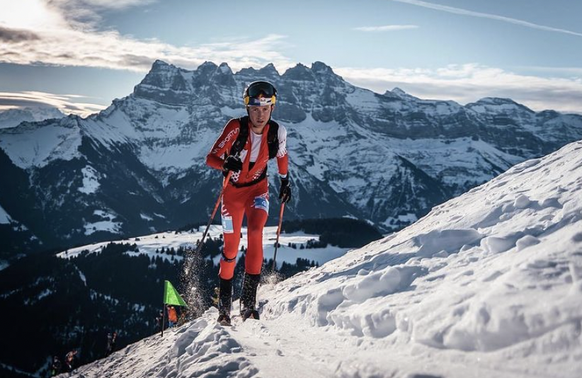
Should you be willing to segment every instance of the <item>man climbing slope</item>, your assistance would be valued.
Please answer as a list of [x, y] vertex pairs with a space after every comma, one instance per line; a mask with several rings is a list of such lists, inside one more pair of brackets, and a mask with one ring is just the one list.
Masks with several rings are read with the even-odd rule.
[[276, 158], [281, 182], [279, 197], [283, 202], [289, 202], [291, 195], [288, 173], [288, 158], [286, 146], [287, 129], [271, 119], [277, 97], [277, 91], [273, 85], [264, 81], [257, 81], [250, 84], [242, 94], [248, 116], [229, 120], [207, 156], [207, 163], [210, 167], [222, 170], [229, 181], [223, 193], [221, 213], [224, 239], [224, 251], [220, 262], [219, 311], [218, 322], [229, 325], [232, 299], [232, 284], [243, 218], [246, 214], [248, 231], [248, 246], [245, 262], [245, 274], [241, 299], [243, 320], [250, 318], [258, 319], [259, 315], [256, 309], [256, 293], [260, 278], [263, 259], [263, 229], [268, 217], [269, 202], [267, 172], [267, 164], [270, 158]]

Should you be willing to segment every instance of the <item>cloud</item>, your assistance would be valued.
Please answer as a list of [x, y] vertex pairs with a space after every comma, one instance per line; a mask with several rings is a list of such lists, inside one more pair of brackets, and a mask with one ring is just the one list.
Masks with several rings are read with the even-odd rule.
[[546, 31], [562, 33], [582, 37], [582, 33], [533, 23], [517, 19], [486, 13], [471, 11], [459, 8], [441, 5], [418, 0], [391, 0], [393, 1], [422, 7], [446, 12], [456, 14], [481, 18], [486, 18], [522, 26]]
[[142, 7], [157, 2], [157, 0], [32, 0], [32, 1], [45, 3], [48, 9], [52, 10], [62, 15], [69, 25], [78, 28], [86, 30], [92, 29], [96, 29], [98, 24], [102, 18], [99, 12], [106, 10], [115, 10], [117, 11], [139, 6]]
[[[130, 36], [125, 36], [114, 30], [98, 30], [99, 9], [119, 9], [152, 3], [152, 0], [21, 0], [12, 3], [8, 10], [0, 13], [0, 41], [2, 45], [0, 52], [0, 62], [25, 65], [36, 64], [63, 66], [76, 66], [147, 72], [155, 60], [160, 59], [187, 69], [194, 69], [205, 61], [226, 62], [235, 70], [247, 67], [261, 67], [271, 62], [283, 69], [291, 67], [293, 62], [276, 51], [285, 46], [285, 36], [273, 34], [257, 39], [250, 39], [242, 36], [193, 47], [172, 45], [156, 39], [139, 40]], [[101, 110], [105, 107], [74, 95], [60, 95], [42, 92], [17, 92], [13, 93], [0, 93], [0, 107], [4, 108], [46, 104], [58, 107], [61, 111], [85, 116]]]
[[105, 106], [88, 102], [85, 102], [88, 97], [72, 94], [56, 94], [44, 92], [30, 91], [24, 91], [20, 92], [0, 92], [0, 109], [5, 110], [11, 108], [36, 107], [49, 105], [57, 108], [66, 114], [75, 114], [84, 117], [105, 109]]
[[[119, 9], [123, 7], [142, 5], [142, 1], [132, 0], [121, 0], [117, 1], [105, 0], [54, 0], [47, 2], [40, 0], [22, 0], [6, 12], [0, 13], [0, 23], [11, 30], [19, 30], [23, 32], [6, 43], [0, 52], [0, 62], [19, 64], [37, 64], [94, 67], [142, 72], [147, 72], [157, 58], [185, 68], [195, 68], [205, 61], [223, 62], [228, 61], [233, 70], [253, 66], [262, 66], [271, 63], [284, 67], [292, 66], [290, 60], [277, 51], [284, 45], [285, 36], [274, 34], [255, 40], [237, 36], [234, 40], [206, 44], [194, 47], [172, 45], [156, 39], [140, 40], [129, 36], [125, 36], [114, 30], [98, 31], [96, 27], [99, 16], [90, 5]], [[40, 37], [37, 39], [24, 39], [24, 32]], [[35, 9], [32, 14], [26, 10]]]
[[413, 29], [419, 28], [418, 27], [417, 25], [386, 25], [384, 26], [359, 27], [354, 28], [354, 30], [358, 31], [369, 32], [374, 32], [395, 31]]
[[388, 89], [398, 87], [415, 96], [422, 98], [449, 100], [453, 100], [463, 104], [474, 102], [484, 97], [497, 97], [510, 98], [537, 111], [549, 109], [565, 112], [582, 113], [582, 78], [549, 78], [517, 74], [497, 68], [474, 64], [462, 64], [433, 69], [418, 68], [414, 69], [391, 69], [377, 68], [373, 69], [355, 68], [333, 68], [336, 72], [349, 82], [355, 85], [367, 88], [378, 93], [383, 93]]
[[520, 66], [519, 69], [527, 71], [536, 72], [542, 72], [548, 74], [548, 73], [557, 75], [561, 76], [565, 75], [582, 77], [582, 67], [562, 67], [528, 66]]
[[186, 68], [195, 68], [205, 61], [223, 62], [228, 61], [232, 68], [237, 69], [252, 66], [263, 66], [271, 62], [279, 65], [290, 66], [289, 60], [275, 50], [285, 36], [270, 35], [258, 40], [251, 40], [241, 44], [237, 41], [202, 45], [198, 47], [178, 47], [156, 40], [142, 41], [120, 35], [115, 31], [95, 33], [86, 33], [70, 30], [48, 35], [44, 34], [42, 40], [8, 44], [0, 55], [0, 61], [7, 63], [24, 64], [42, 63], [52, 65], [95, 67], [142, 72], [147, 72], [155, 60], [159, 59]]
[[25, 30], [19, 30], [15, 29], [7, 28], [0, 26], [0, 41], [8, 43], [26, 42], [27, 41], [39, 40], [40, 38], [36, 33]]
[[156, 2], [158, 0], [81, 0], [80, 2], [77, 0], [60, 0], [68, 5], [72, 5], [80, 3], [90, 7], [94, 7], [94, 6], [107, 9], [123, 9], [135, 6], [142, 6], [151, 4]]

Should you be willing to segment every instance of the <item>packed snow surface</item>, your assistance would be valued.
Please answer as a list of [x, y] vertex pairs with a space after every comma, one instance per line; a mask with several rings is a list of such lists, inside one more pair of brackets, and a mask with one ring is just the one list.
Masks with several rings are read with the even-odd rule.
[[488, 183], [433, 209], [429, 214], [404, 230], [282, 282], [267, 282], [259, 288], [261, 320], [243, 322], [235, 317], [231, 328], [216, 324], [217, 311], [211, 308], [201, 317], [177, 329], [148, 338], [110, 356], [78, 370], [82, 377], [356, 377], [580, 377], [582, 360], [582, 142], [576, 142], [547, 157], [523, 162]]

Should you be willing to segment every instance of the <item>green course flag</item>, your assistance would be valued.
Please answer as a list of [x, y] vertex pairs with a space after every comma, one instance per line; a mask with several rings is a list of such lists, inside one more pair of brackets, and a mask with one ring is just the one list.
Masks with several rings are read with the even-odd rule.
[[165, 280], [164, 295], [164, 303], [167, 304], [179, 306], [187, 306], [185, 302], [173, 286], [168, 280]]

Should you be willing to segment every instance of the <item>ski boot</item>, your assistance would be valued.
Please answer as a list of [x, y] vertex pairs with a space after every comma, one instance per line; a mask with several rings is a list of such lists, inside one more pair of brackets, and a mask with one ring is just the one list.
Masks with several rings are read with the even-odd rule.
[[254, 319], [259, 320], [259, 314], [255, 307], [256, 303], [256, 294], [258, 286], [260, 279], [260, 274], [255, 275], [251, 274], [245, 273], [241, 298], [241, 306], [242, 304], [241, 316], [244, 322], [247, 319]]
[[231, 311], [233, 279], [227, 280], [220, 278], [219, 298], [218, 307], [219, 312], [219, 316], [217, 320], [221, 325], [226, 326], [231, 326], [231, 320], [230, 315]]

